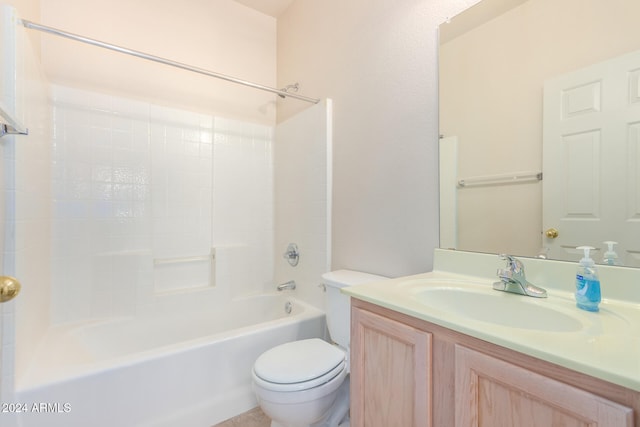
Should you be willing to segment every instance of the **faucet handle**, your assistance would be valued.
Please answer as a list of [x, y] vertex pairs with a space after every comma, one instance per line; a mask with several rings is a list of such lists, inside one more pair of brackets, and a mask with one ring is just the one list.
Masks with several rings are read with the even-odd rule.
[[[498, 256], [502, 259], [507, 261], [506, 267], [508, 271], [511, 271], [512, 273], [524, 275], [524, 266], [520, 260], [511, 255], [505, 254], [501, 254]], [[500, 272], [505, 270], [499, 270]]]
[[509, 269], [498, 269], [496, 273], [499, 278], [503, 281], [508, 281], [513, 279], [513, 275], [514, 275], [513, 271]]
[[495, 290], [511, 292], [526, 295], [531, 297], [544, 298], [547, 296], [547, 292], [542, 288], [535, 286], [526, 280], [525, 276], [524, 267], [521, 261], [511, 255], [501, 254], [500, 258], [507, 261], [506, 269], [498, 269], [497, 274], [500, 279], [500, 282], [496, 282], [492, 285]]

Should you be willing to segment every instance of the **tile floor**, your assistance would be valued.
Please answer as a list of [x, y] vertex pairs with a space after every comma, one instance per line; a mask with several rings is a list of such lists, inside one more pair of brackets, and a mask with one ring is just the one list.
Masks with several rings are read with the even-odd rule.
[[231, 419], [225, 421], [212, 427], [270, 427], [271, 420], [258, 408], [254, 408], [254, 409], [239, 415]]

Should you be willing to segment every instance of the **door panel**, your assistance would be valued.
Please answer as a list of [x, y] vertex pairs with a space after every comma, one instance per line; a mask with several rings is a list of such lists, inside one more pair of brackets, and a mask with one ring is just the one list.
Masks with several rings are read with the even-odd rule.
[[549, 248], [549, 258], [578, 260], [582, 255], [581, 251], [574, 250], [576, 246], [587, 245], [597, 248], [593, 258], [599, 261], [603, 255], [604, 241], [618, 241], [617, 253], [625, 265], [640, 266], [640, 187], [638, 169], [640, 158], [640, 50], [546, 81], [544, 88], [543, 172], [543, 230], [554, 228], [559, 231], [557, 238], [548, 238], [543, 233], [543, 247]]

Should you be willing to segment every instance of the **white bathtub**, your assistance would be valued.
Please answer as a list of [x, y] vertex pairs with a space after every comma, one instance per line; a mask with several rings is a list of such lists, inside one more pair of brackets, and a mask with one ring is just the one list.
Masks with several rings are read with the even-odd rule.
[[[325, 336], [325, 313], [297, 300], [278, 294], [235, 300], [221, 311], [146, 318], [132, 318], [53, 328], [43, 341], [40, 351], [35, 355], [28, 373], [18, 382], [14, 410], [19, 412], [20, 426], [72, 427], [76, 426], [109, 427], [190, 427], [208, 427], [257, 405], [251, 387], [251, 366], [261, 353], [277, 344], [299, 339]], [[292, 312], [287, 314], [284, 307], [287, 300], [292, 303]]]

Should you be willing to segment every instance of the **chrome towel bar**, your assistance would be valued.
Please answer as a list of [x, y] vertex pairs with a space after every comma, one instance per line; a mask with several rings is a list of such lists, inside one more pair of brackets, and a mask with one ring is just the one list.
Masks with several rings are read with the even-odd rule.
[[517, 173], [486, 176], [481, 176], [459, 179], [457, 183], [459, 188], [480, 186], [501, 185], [515, 184], [517, 183], [541, 181], [544, 175], [540, 172], [515, 172]]

